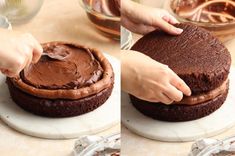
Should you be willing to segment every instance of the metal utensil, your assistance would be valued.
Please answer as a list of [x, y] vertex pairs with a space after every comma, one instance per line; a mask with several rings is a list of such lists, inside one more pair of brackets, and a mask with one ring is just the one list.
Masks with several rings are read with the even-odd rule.
[[52, 59], [59, 60], [63, 60], [67, 57], [66, 56], [58, 55], [60, 54], [48, 53], [42, 53], [42, 56], [47, 56], [51, 58]]

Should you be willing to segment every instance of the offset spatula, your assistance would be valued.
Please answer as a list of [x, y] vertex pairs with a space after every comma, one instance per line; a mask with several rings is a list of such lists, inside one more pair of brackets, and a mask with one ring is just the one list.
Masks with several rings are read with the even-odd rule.
[[53, 59], [58, 60], [64, 60], [66, 56], [58, 55], [60, 54], [56, 54], [52, 53], [54, 54], [50, 53], [44, 53], [43, 51], [42, 56], [47, 56]]

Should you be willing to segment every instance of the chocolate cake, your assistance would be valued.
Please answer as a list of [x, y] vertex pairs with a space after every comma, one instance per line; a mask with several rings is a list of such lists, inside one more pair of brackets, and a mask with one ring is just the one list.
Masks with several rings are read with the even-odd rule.
[[204, 29], [191, 24], [178, 24], [175, 26], [181, 28], [184, 30], [182, 34], [177, 36], [173, 36], [158, 30], [152, 32], [146, 35], [136, 42], [132, 48], [132, 49], [143, 53], [149, 56], [153, 59], [161, 63], [168, 65], [179, 77], [183, 79], [190, 88], [193, 94], [189, 97], [184, 96], [181, 102], [174, 102], [170, 105], [166, 105], [162, 103], [154, 103], [142, 100], [130, 95], [131, 101], [135, 108], [144, 114], [158, 120], [171, 121], [185, 121], [197, 119], [209, 115], [220, 107], [224, 102], [227, 96], [228, 90], [228, 76], [231, 63], [231, 55], [223, 44], [209, 32]]
[[21, 107], [26, 110], [35, 114], [51, 117], [66, 117], [80, 115], [92, 111], [104, 103], [108, 99], [111, 94], [114, 82], [114, 74], [111, 65], [101, 52], [76, 44], [60, 42], [50, 42], [42, 45], [44, 52], [48, 55], [43, 55], [36, 64], [32, 64], [20, 73], [19, 77], [13, 78], [7, 78], [7, 82], [12, 99]]

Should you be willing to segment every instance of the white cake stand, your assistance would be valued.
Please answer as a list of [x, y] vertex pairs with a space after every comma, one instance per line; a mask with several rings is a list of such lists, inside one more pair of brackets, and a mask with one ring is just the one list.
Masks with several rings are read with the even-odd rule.
[[137, 134], [147, 138], [156, 140], [165, 141], [192, 141], [204, 137], [210, 137], [218, 134], [232, 127], [235, 123], [235, 70], [233, 67], [230, 71], [229, 80], [230, 78], [230, 87], [229, 91], [228, 96], [224, 104], [216, 111], [208, 116], [197, 120], [184, 122], [167, 122], [155, 120], [144, 115], [134, 108], [130, 101], [129, 97], [126, 93], [122, 93], [122, 98], [121, 102], [122, 104], [121, 108], [122, 112], [122, 122], [128, 129]]
[[38, 116], [25, 111], [16, 105], [11, 99], [7, 86], [5, 82], [5, 76], [0, 75], [0, 116], [3, 121], [8, 125], [16, 130], [21, 132], [25, 134], [37, 137], [55, 139], [62, 139], [75, 138], [82, 135], [88, 135], [97, 133], [112, 127], [116, 124], [120, 122], [120, 65], [119, 61], [115, 58], [111, 56], [106, 54], [106, 56], [112, 65], [115, 73], [115, 82], [113, 91], [111, 95], [107, 101], [101, 106], [95, 110], [91, 112], [76, 117], [62, 118], [50, 118]]

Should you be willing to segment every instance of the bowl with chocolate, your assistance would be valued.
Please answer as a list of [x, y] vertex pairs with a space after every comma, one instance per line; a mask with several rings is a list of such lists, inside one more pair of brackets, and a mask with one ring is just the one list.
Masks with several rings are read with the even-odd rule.
[[113, 39], [120, 40], [120, 15], [121, 17], [120, 10], [120, 0], [79, 0], [79, 2], [86, 12], [89, 19], [94, 25], [103, 35]]
[[181, 22], [189, 22], [197, 25], [206, 29], [210, 31], [223, 42], [225, 42], [231, 40], [235, 38], [235, 1], [233, 0], [167, 0], [164, 5], [165, 10], [166, 9], [172, 14]]

